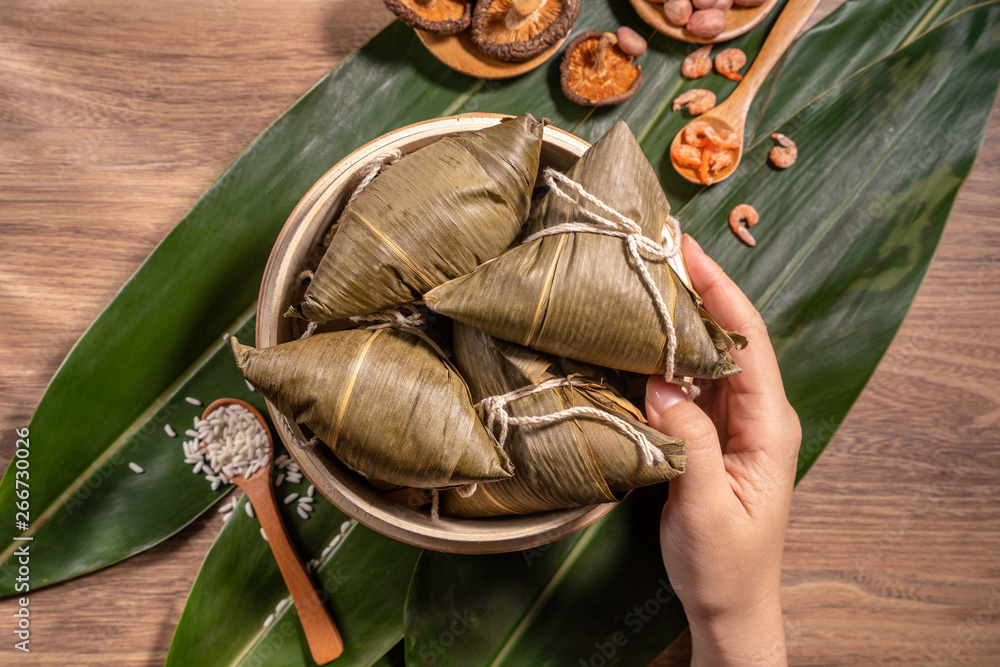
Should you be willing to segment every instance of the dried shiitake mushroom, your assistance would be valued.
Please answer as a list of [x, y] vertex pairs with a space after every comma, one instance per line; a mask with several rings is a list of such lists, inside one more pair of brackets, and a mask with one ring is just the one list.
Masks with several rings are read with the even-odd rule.
[[566, 49], [560, 68], [562, 88], [567, 98], [579, 104], [587, 106], [605, 106], [619, 104], [631, 98], [640, 87], [642, 80], [641, 66], [633, 63], [634, 58], [618, 47], [618, 39], [615, 33], [607, 33], [600, 31], [587, 31], [576, 37]]
[[384, 0], [385, 5], [404, 23], [413, 28], [444, 35], [458, 33], [470, 26], [472, 3], [460, 0]]
[[479, 0], [472, 15], [470, 36], [477, 47], [486, 54], [501, 61], [518, 62], [527, 60], [541, 53], [567, 35], [572, 27], [580, 11], [582, 0]]

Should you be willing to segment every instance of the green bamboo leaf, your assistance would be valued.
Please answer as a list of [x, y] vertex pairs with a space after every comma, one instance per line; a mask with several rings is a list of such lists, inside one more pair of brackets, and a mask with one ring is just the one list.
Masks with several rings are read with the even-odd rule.
[[[767, 319], [789, 397], [799, 414], [804, 428], [799, 477], [815, 462], [866, 383], [902, 321], [928, 267], [959, 188], [974, 162], [1000, 84], [1000, 2], [988, 2], [964, 11], [855, 74], [841, 72], [840, 81], [785, 122], [797, 128], [800, 162], [782, 173], [766, 164], [771, 142], [762, 139], [749, 147], [739, 170], [730, 180], [699, 192], [679, 213], [687, 228], [743, 287]], [[408, 665], [471, 664], [632, 665], [651, 661], [685, 626], [682, 607], [673, 599], [660, 564], [656, 528], [665, 490], [654, 488], [637, 491], [617, 509], [564, 545], [502, 557], [463, 558], [425, 553], [418, 566], [406, 607]], [[761, 213], [757, 248], [749, 249], [736, 240], [725, 221], [729, 209], [742, 202], [752, 202]], [[450, 624], [455, 614], [474, 620], [460, 635]], [[776, 95], [797, 84], [778, 80]], [[832, 20], [849, 27], [843, 13]], [[513, 596], [499, 608], [494, 601]]]
[[[429, 54], [410, 29], [396, 21], [348, 58], [256, 139], [226, 170], [152, 254], [77, 343], [52, 380], [28, 427], [33, 441], [31, 472], [36, 483], [31, 487], [31, 508], [24, 532], [37, 546], [32, 562], [32, 589], [50, 585], [109, 565], [147, 549], [180, 530], [219, 498], [220, 493], [208, 493], [182, 461], [179, 442], [163, 433], [163, 424], [171, 424], [179, 434], [200, 410], [183, 399], [192, 395], [206, 403], [220, 396], [251, 398], [221, 341], [224, 333], [237, 331], [246, 341], [252, 338], [254, 304], [268, 254], [278, 232], [299, 199], [322, 174], [346, 154], [371, 139], [406, 124], [454, 113], [461, 108], [500, 111], [486, 106], [508, 96], [507, 85], [484, 82], [450, 71]], [[509, 93], [511, 103], [551, 116], [562, 127], [576, 126], [588, 112], [567, 102], [547, 80], [553, 70], [549, 66], [518, 79]], [[0, 483], [0, 519], [17, 526], [14, 470], [11, 466]], [[15, 593], [17, 563], [12, 545], [0, 552], [0, 596]], [[604, 3], [587, 3], [579, 25], [614, 25], [614, 17]], [[136, 477], [127, 463], [139, 463], [148, 472]]]
[[[167, 667], [250, 667], [256, 665], [290, 667], [315, 666], [293, 604], [270, 549], [261, 535], [259, 522], [245, 513], [243, 497], [206, 557], [172, 640], [166, 663]], [[320, 590], [344, 640], [345, 650], [338, 664], [362, 665], [393, 664], [383, 657], [403, 636], [402, 604], [420, 550], [384, 537], [350, 520], [318, 495], [308, 521], [298, 516], [295, 503], [281, 506], [282, 515], [302, 560], [318, 560], [312, 579]], [[277, 494], [280, 499], [291, 492], [306, 493], [307, 479], [296, 485], [283, 484]]]
[[[110, 565], [154, 545], [181, 529], [220, 497], [207, 491], [183, 463], [179, 443], [161, 430], [169, 422], [179, 434], [201, 410], [183, 400], [192, 395], [206, 403], [222, 395], [248, 399], [248, 391], [221, 342], [224, 332], [240, 332], [243, 339], [252, 341], [252, 315], [262, 273], [274, 239], [293, 207], [315, 180], [344, 155], [374, 137], [403, 125], [444, 114], [479, 85], [473, 80], [440, 67], [408, 29], [396, 22], [351, 56], [272, 125], [226, 170], [123, 288], [75, 346], [51, 382], [30, 423], [32, 488], [28, 535], [34, 538], [31, 588], [39, 588]], [[0, 484], [0, 520], [16, 526], [14, 468], [10, 468]], [[0, 552], [0, 595], [13, 594], [17, 565], [12, 546]], [[147, 470], [143, 476], [132, 473], [127, 464], [134, 461]]]

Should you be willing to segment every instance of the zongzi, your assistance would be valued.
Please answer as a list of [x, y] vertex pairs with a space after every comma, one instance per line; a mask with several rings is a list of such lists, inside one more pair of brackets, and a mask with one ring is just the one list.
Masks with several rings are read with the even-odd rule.
[[[516, 469], [514, 478], [480, 484], [473, 490], [446, 490], [440, 497], [442, 514], [465, 517], [522, 514], [618, 501], [631, 489], [672, 479], [685, 470], [684, 442], [648, 428], [638, 410], [595, 377], [588, 378], [566, 377], [559, 360], [495, 338], [465, 325], [456, 324], [454, 332], [456, 363], [468, 381], [474, 400], [522, 394], [503, 405], [511, 422], [503, 443]], [[637, 439], [642, 439], [659, 453], [649, 461]], [[518, 425], [518, 421], [537, 421], [544, 423]]]
[[474, 409], [467, 386], [453, 366], [417, 337], [392, 328], [360, 329], [324, 333], [262, 349], [243, 346], [234, 338], [232, 344], [236, 363], [245, 378], [291, 421], [304, 424], [349, 467], [371, 478], [405, 486], [436, 488], [502, 479], [512, 475], [511, 463], [492, 435], [482, 425]]
[[526, 114], [487, 128], [444, 138], [403, 157], [368, 184], [344, 210], [334, 233], [324, 241], [329, 245], [306, 292], [304, 302], [289, 309], [287, 315], [323, 322], [382, 311], [418, 299], [429, 289], [473, 270], [476, 266], [501, 254], [518, 236], [529, 211], [531, 193], [537, 176], [543, 132], [546, 122]]
[[740, 372], [728, 351], [747, 342], [742, 336], [723, 330], [701, 306], [700, 298], [685, 285], [666, 260], [660, 239], [669, 217], [669, 204], [652, 169], [627, 125], [620, 121], [586, 152], [566, 174], [550, 180], [551, 189], [530, 216], [527, 241], [469, 273], [429, 291], [424, 297], [429, 308], [498, 337], [546, 352], [608, 367], [645, 374], [663, 373], [712, 379]]

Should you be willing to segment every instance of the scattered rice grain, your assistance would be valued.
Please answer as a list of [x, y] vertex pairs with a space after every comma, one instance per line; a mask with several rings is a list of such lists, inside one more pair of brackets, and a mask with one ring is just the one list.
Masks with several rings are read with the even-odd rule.
[[256, 390], [251, 383], [250, 384], [248, 380], [245, 380], [246, 385], [251, 392], [256, 392]]
[[201, 434], [196, 430], [192, 429], [186, 429], [185, 431], [185, 435], [192, 438], [199, 438]]
[[276, 605], [275, 612], [276, 614], [281, 612], [288, 603], [290, 598], [284, 598]]
[[299, 493], [292, 493], [290, 494], [284, 498], [284, 504], [287, 505], [294, 501], [299, 497]]
[[244, 506], [246, 513], [249, 517], [254, 518], [254, 513], [252, 505], [249, 501]]
[[144, 469], [140, 466], [133, 462], [129, 462], [129, 467], [134, 473], [139, 474], [144, 473]]
[[310, 498], [314, 498], [315, 488], [311, 483], [307, 490], [306, 495]]
[[186, 396], [185, 401], [192, 405], [196, 406], [200, 406], [204, 404], [198, 399], [193, 397], [187, 397]]
[[263, 628], [266, 628], [270, 626], [274, 620], [274, 614], [272, 613], [264, 620], [263, 624]]
[[309, 512], [308, 512], [301, 506], [300, 505], [297, 509], [297, 514], [304, 519], [310, 519]]
[[164, 424], [164, 430], [166, 434], [170, 437], [176, 437], [176, 433], [170, 424]]
[[260, 533], [262, 537], [265, 541], [268, 541], [268, 539], [265, 532], [263, 527], [260, 528]]

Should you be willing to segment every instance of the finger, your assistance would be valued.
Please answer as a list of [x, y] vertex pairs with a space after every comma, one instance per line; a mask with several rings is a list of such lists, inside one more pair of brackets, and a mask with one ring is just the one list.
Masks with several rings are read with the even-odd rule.
[[732, 351], [733, 357], [744, 373], [727, 378], [739, 392], [776, 398], [777, 393], [784, 398], [783, 387], [777, 361], [762, 318], [750, 301], [715, 261], [708, 257], [693, 238], [685, 234], [682, 243], [684, 257], [694, 289], [702, 298], [706, 309], [719, 324], [729, 330], [737, 331], [746, 336], [749, 342], [746, 349]]
[[707, 500], [727, 488], [726, 473], [717, 431], [709, 417], [676, 385], [667, 382], [662, 375], [651, 376], [647, 382], [646, 397], [647, 416], [650, 426], [665, 434], [685, 440], [685, 452], [688, 458], [687, 467], [684, 474], [671, 482], [671, 502], [686, 495]]

